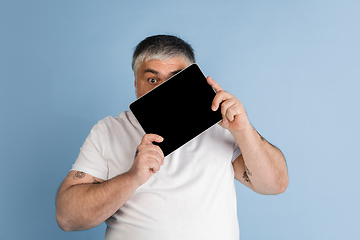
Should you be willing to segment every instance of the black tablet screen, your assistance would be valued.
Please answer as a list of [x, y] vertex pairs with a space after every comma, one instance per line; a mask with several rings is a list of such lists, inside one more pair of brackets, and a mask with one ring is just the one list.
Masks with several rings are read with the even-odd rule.
[[220, 108], [214, 112], [211, 108], [215, 93], [211, 86], [208, 84], [204, 75], [196, 63], [186, 68], [138, 99], [129, 106], [138, 121], [146, 133], [158, 134], [164, 138], [164, 142], [156, 143], [160, 147], [166, 156], [217, 123], [222, 119]]

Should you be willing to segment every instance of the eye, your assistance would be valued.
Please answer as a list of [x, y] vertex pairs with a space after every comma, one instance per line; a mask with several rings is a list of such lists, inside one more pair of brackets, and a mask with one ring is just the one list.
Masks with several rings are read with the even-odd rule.
[[152, 78], [148, 79], [148, 82], [152, 84], [155, 84], [159, 81], [155, 80], [157, 79]]

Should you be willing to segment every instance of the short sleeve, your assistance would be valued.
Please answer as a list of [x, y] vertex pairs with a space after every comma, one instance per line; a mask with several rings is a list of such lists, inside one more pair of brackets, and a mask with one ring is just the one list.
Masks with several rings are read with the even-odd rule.
[[240, 156], [241, 152], [239, 147], [235, 142], [235, 146], [232, 158], [232, 160], [230, 161], [234, 162], [237, 157]]
[[104, 157], [103, 152], [104, 154], [104, 149], [106, 145], [106, 127], [103, 121], [99, 121], [92, 129], [90, 133], [86, 139], [83, 145], [80, 149], [80, 153], [71, 170], [80, 171], [84, 172], [93, 176], [104, 180], [108, 180], [108, 171], [107, 162]]

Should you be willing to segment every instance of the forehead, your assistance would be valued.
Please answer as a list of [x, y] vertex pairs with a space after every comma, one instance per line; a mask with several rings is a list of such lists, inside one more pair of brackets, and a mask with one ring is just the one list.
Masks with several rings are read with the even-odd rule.
[[178, 56], [163, 60], [155, 59], [151, 59], [141, 62], [138, 69], [137, 74], [144, 74], [147, 72], [151, 72], [155, 73], [155, 72], [164, 74], [166, 73], [184, 69], [190, 65], [184, 58], [184, 57], [183, 57]]

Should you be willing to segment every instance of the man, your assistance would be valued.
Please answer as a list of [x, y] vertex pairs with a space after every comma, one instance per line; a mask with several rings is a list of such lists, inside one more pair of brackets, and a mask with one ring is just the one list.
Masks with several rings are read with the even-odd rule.
[[[288, 177], [285, 159], [281, 151], [266, 141], [252, 126], [241, 103], [236, 97], [225, 91], [212, 79], [208, 76], [207, 81], [217, 93], [211, 107], [215, 111], [221, 106], [222, 121], [165, 158], [161, 149], [152, 142], [163, 142], [163, 137], [153, 134], [145, 134], [131, 112], [124, 112], [115, 118], [107, 117], [95, 125], [85, 142], [72, 169], [59, 188], [56, 203], [58, 225], [66, 231], [89, 229], [106, 221], [108, 226], [105, 235], [105, 239], [239, 239], [234, 178], [253, 190], [261, 194], [278, 194], [284, 192], [288, 183]], [[195, 62], [193, 50], [190, 45], [177, 37], [166, 35], [159, 35], [146, 38], [135, 49], [132, 65], [134, 71], [136, 96], [140, 97], [178, 72]], [[191, 86], [191, 82], [185, 84]]]

